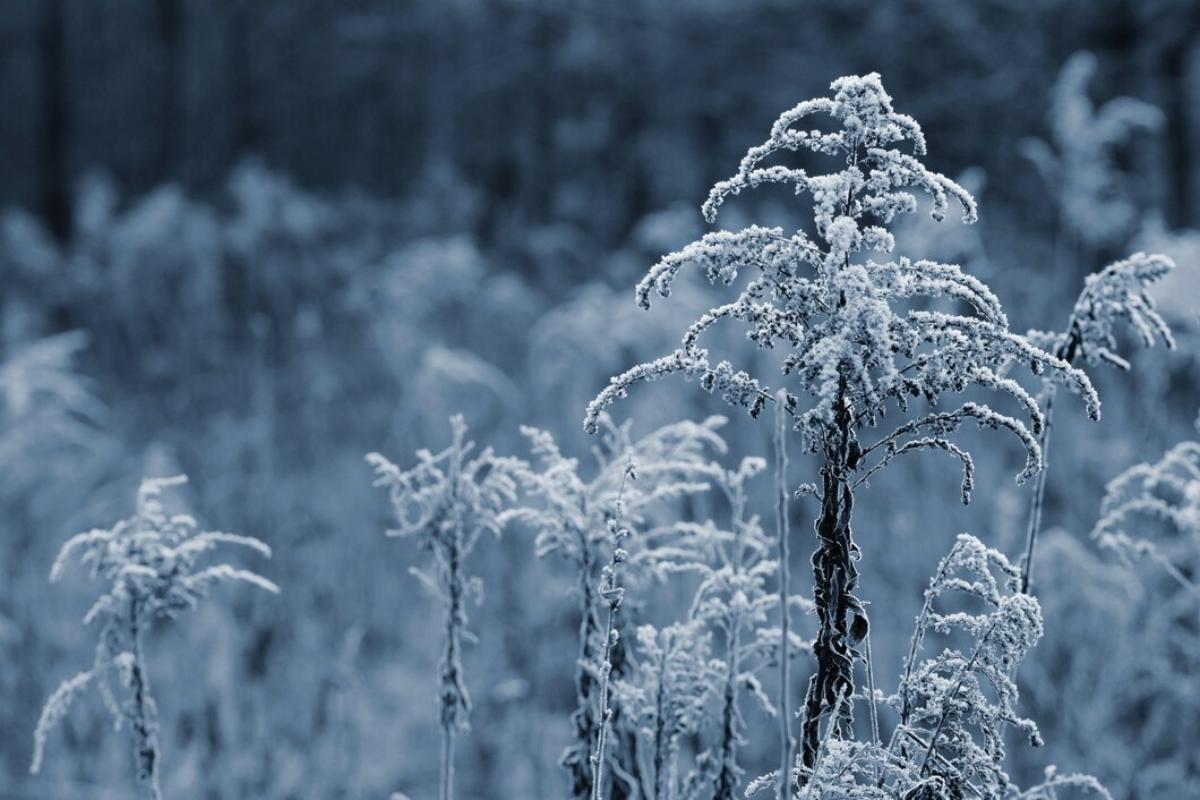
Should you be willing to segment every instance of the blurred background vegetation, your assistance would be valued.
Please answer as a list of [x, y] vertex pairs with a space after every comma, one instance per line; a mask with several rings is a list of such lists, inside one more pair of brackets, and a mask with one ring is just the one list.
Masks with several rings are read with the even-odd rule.
[[[148, 643], [163, 715], [167, 795], [212, 798], [430, 797], [435, 778], [433, 613], [406, 570], [415, 554], [383, 537], [388, 511], [361, 456], [377, 449], [403, 464], [412, 448], [445, 442], [448, 414], [462, 410], [477, 438], [519, 455], [518, 423], [552, 429], [568, 451], [586, 455], [582, 405], [621, 367], [671, 350], [682, 327], [713, 296], [696, 281], [651, 315], [635, 309], [631, 284], [658, 256], [703, 231], [698, 204], [781, 112], [846, 73], [880, 71], [898, 109], [919, 119], [930, 143], [930, 165], [962, 180], [982, 201], [979, 226], [913, 221], [898, 238], [922, 256], [956, 260], [994, 286], [1015, 327], [1060, 328], [1087, 274], [1138, 248], [1169, 253], [1181, 267], [1158, 295], [1181, 347], [1137, 353], [1130, 374], [1092, 370], [1106, 407], [1101, 424], [1060, 408], [1047, 499], [1048, 548], [1036, 578], [1049, 632], [1026, 668], [1025, 710], [1044, 727], [1046, 749], [1011, 748], [1017, 775], [1036, 775], [1046, 763], [1096, 772], [1119, 797], [1159, 797], [1200, 780], [1200, 632], [1185, 617], [1149, 634], [1136, 608], [1154, 607], [1157, 582], [1136, 583], [1087, 539], [1106, 480], [1193, 432], [1200, 399], [1200, 6], [1190, 0], [808, 0], [413, 0], [7, 1], [0, 16], [0, 205], [0, 759], [0, 798], [124, 798], [128, 763], [99, 703], [73, 715], [54, 738], [46, 776], [26, 779], [35, 716], [46, 693], [88, 656], [86, 575], [47, 585], [52, 554], [70, 533], [127, 515], [140, 476], [190, 473], [189, 510], [207, 525], [257, 535], [277, 550], [266, 574], [285, 588], [279, 599], [236, 593]], [[536, 559], [519, 532], [484, 546], [485, 603], [472, 614], [482, 639], [466, 656], [478, 707], [462, 751], [464, 798], [562, 796], [566, 776], [554, 763], [568, 736], [575, 633], [570, 574]], [[856, 515], [878, 664], [897, 665], [927, 578], [960, 529], [1017, 554], [1030, 490], [1012, 484], [1016, 449], [981, 439], [978, 500], [961, 509], [953, 465], [921, 457], [875, 482]], [[616, 409], [638, 428], [724, 410], [692, 385], [657, 385]], [[795, 223], [784, 192], [731, 207], [747, 221]], [[765, 453], [766, 428], [738, 417], [729, 428], [737, 453]], [[751, 774], [774, 754], [774, 725], [752, 718]], [[654, 602], [684, 607], [686, 591], [667, 584]], [[805, 536], [813, 509], [795, 503], [793, 528]], [[812, 480], [811, 463], [796, 457], [794, 480]], [[727, 345], [753, 361], [750, 344], [731, 335]], [[805, 577], [805, 547], [794, 547], [794, 573]]]

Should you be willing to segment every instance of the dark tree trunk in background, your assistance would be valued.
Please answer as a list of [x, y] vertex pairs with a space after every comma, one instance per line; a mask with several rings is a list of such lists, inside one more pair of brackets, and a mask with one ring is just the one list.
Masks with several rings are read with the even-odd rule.
[[38, 174], [37, 207], [52, 235], [61, 242], [68, 238], [72, 226], [69, 190], [69, 164], [70, 124], [68, 104], [68, 82], [66, 68], [64, 0], [42, 0], [37, 32], [38, 88], [38, 130], [35, 147]]
[[256, 104], [251, 64], [251, 11], [254, 0], [235, 0], [230, 3], [226, 23], [226, 100], [229, 111], [229, 150], [234, 164], [241, 157], [259, 149], [261, 145], [261, 133], [253, 110]]
[[183, 9], [181, 0], [155, 0], [155, 22], [162, 62], [162, 69], [160, 86], [159, 145], [154, 168], [157, 180], [164, 181], [177, 176], [180, 169], [181, 142], [184, 90]]
[[[1162, 54], [1162, 76], [1167, 88], [1166, 104], [1163, 109], [1167, 120], [1165, 133], [1168, 163], [1167, 176], [1168, 199], [1167, 218], [1175, 227], [1188, 227], [1197, 225], [1195, 201], [1193, 194], [1195, 165], [1192, 158], [1192, 150], [1198, 133], [1194, 128], [1196, 111], [1194, 107], [1196, 99], [1192, 92], [1195, 76], [1191, 74], [1197, 48], [1193, 35], [1188, 35], [1171, 44]], [[1200, 13], [1194, 15], [1190, 27], [1193, 33], [1200, 32]]]

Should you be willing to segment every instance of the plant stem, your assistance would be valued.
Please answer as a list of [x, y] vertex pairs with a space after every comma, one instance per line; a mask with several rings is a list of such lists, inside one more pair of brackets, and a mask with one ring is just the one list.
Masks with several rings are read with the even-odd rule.
[[666, 670], [670, 645], [662, 654], [658, 667], [656, 699], [656, 720], [653, 761], [654, 773], [654, 796], [651, 800], [668, 800], [666, 767], [668, 743], [666, 716], [667, 712], [666, 691]]
[[611, 669], [612, 643], [614, 627], [615, 604], [610, 601], [605, 631], [605, 644], [603, 660], [601, 664], [600, 709], [599, 727], [596, 750], [592, 757], [592, 783], [591, 792], [592, 800], [601, 800], [601, 788], [603, 777], [603, 762], [606, 744], [607, 730], [612, 714], [608, 706], [609, 684]]
[[623, 473], [615, 504], [611, 528], [613, 534], [612, 555], [601, 581], [601, 596], [607, 601], [608, 609], [605, 632], [603, 661], [600, 665], [601, 682], [600, 689], [600, 716], [596, 750], [592, 757], [592, 800], [601, 800], [601, 792], [607, 730], [613, 714], [608, 704], [613, 649], [615, 617], [623, 597], [623, 589], [618, 585], [618, 565], [624, 561], [623, 540], [628, 533], [621, 527], [623, 495], [626, 482], [633, 473], [632, 454], [629, 460]]
[[915, 663], [916, 655], [923, 639], [929, 614], [932, 610], [932, 599], [931, 589], [941, 581], [961, 544], [957, 541], [949, 553], [943, 560], [930, 584], [930, 588], [926, 590], [922, 608], [917, 619], [909, 650], [904, 662], [904, 671], [899, 686], [901, 699], [900, 722], [901, 727], [907, 726], [911, 713], [911, 701], [909, 691], [912, 670]]
[[730, 633], [729, 653], [723, 699], [720, 768], [716, 779], [713, 800], [734, 800], [736, 789], [737, 776], [736, 765], [738, 733], [736, 727], [737, 680], [740, 669], [738, 653], [740, 646], [740, 620], [735, 620]]
[[846, 386], [843, 378], [834, 420], [825, 443], [825, 463], [822, 469], [821, 512], [815, 526], [819, 544], [812, 558], [814, 577], [814, 600], [819, 622], [819, 631], [812, 648], [818, 667], [808, 686], [802, 730], [802, 763], [809, 773], [814, 768], [821, 740], [820, 723], [822, 717], [832, 711], [837, 718], [831, 720], [831, 729], [838, 730], [852, 722], [852, 709], [843, 706], [838, 698], [853, 696], [855, 652], [851, 626], [846, 620], [854, 613], [854, 629], [862, 625], [865, 636], [865, 617], [857, 600], [852, 593], [857, 584], [858, 572], [854, 562], [857, 550], [852, 540], [851, 522], [853, 497], [848, 480], [849, 460], [853, 438], [851, 409], [845, 398]]
[[457, 525], [449, 538], [446, 549], [447, 600], [445, 624], [445, 650], [442, 663], [441, 686], [441, 722], [442, 736], [440, 794], [441, 800], [453, 800], [455, 738], [456, 730], [460, 722], [459, 714], [468, 704], [459, 670], [460, 658], [460, 633], [462, 618], [462, 597], [463, 589], [460, 562], [461, 533]]
[[781, 392], [776, 405], [776, 427], [774, 439], [776, 484], [776, 522], [779, 551], [779, 600], [781, 613], [780, 664], [780, 713], [781, 739], [780, 768], [777, 784], [777, 800], [789, 800], [791, 767], [794, 744], [790, 723], [791, 707], [790, 692], [789, 615], [789, 522], [787, 506], [788, 494], [786, 473], [788, 464], [786, 449], [786, 404]]
[[1021, 564], [1020, 592], [1027, 595], [1030, 591], [1033, 562], [1037, 540], [1040, 532], [1045, 487], [1049, 464], [1048, 457], [1048, 446], [1052, 420], [1055, 385], [1047, 385], [1043, 428], [1039, 440], [1043, 463], [1041, 471], [1037, 474], [1031, 506], [1025, 549]]
[[594, 680], [588, 665], [592, 658], [592, 635], [599, 628], [594, 606], [595, 592], [593, 569], [595, 560], [591, 545], [584, 533], [580, 532], [581, 559], [579, 589], [582, 615], [579, 634], [579, 655], [575, 676], [577, 705], [572, 717], [576, 742], [564, 755], [563, 763], [571, 773], [572, 788], [571, 797], [577, 800], [586, 800], [591, 794], [592, 771], [589, 764], [589, 752], [596, 735], [596, 720], [592, 701]]
[[156, 712], [154, 701], [151, 694], [144, 658], [138, 600], [134, 598], [130, 601], [129, 632], [133, 658], [130, 670], [130, 685], [134, 702], [131, 724], [135, 738], [135, 764], [137, 780], [142, 794], [150, 800], [161, 800], [162, 796], [158, 776], [158, 752]]
[[442, 734], [441, 761], [440, 794], [441, 800], [450, 800], [453, 795], [453, 768], [455, 745], [454, 733], [452, 727], [443, 725]]
[[978, 643], [966, 665], [962, 669], [955, 683], [951, 689], [945, 696], [942, 703], [943, 711], [932, 734], [922, 762], [921, 776], [925, 775], [928, 769], [929, 761], [934, 754], [937, 743], [944, 725], [950, 714], [950, 704], [956, 696], [966, 678], [972, 670], [992, 632], [996, 629], [999, 619], [998, 615]]

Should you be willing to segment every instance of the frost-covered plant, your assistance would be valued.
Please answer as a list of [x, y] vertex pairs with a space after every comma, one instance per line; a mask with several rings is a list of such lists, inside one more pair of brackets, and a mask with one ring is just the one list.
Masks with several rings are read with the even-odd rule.
[[[939, 566], [927, 589], [893, 705], [898, 709], [899, 723], [892, 738], [902, 752], [919, 753], [920, 776], [938, 780], [950, 796], [1003, 797], [1011, 785], [1003, 769], [1005, 728], [1011, 724], [1026, 733], [1035, 746], [1042, 744], [1035, 723], [1018, 715], [1015, 709], [1018, 693], [1012, 672], [1043, 634], [1042, 613], [1035, 598], [1017, 591], [1019, 571], [1004, 555], [967, 534], [962, 534]], [[970, 648], [948, 648], [918, 664], [915, 660], [929, 631], [945, 634], [964, 632], [971, 642]], [[934, 604], [953, 593], [956, 609], [973, 602], [982, 608], [941, 611]]]
[[708, 784], [713, 800], [733, 800], [743, 773], [737, 758], [738, 747], [745, 743], [745, 723], [739, 701], [745, 691], [754, 696], [769, 715], [778, 714], [757, 675], [772, 659], [784, 660], [779, 636], [788, 636], [797, 652], [804, 644], [793, 634], [768, 626], [770, 612], [780, 605], [780, 596], [769, 591], [768, 580], [778, 573], [780, 561], [770, 558], [771, 542], [757, 516], [747, 512], [747, 481], [765, 469], [765, 462], [758, 458], [744, 458], [736, 470], [714, 470], [712, 482], [726, 498], [730, 508], [730, 527], [723, 531], [711, 522], [699, 527], [698, 534], [714, 554], [709, 560], [693, 560], [687, 565], [702, 576], [692, 601], [689, 619], [705, 623], [720, 634], [724, 647], [714, 694], [719, 698], [718, 735], [709, 747], [698, 755], [696, 769], [687, 784], [697, 787], [688, 796], [702, 796], [699, 786]]
[[[779, 561], [771, 557], [772, 543], [757, 515], [748, 512], [748, 482], [765, 469], [765, 460], [755, 457], [744, 458], [735, 469], [727, 470], [715, 462], [704, 466], [701, 473], [722, 496], [729, 509], [729, 524], [723, 528], [711, 519], [700, 522], [682, 522], [650, 532], [648, 538], [671, 532], [670, 538], [645, 551], [659, 573], [690, 572], [699, 577], [685, 624], [719, 634], [722, 657], [705, 673], [714, 684], [709, 688], [717, 707], [711, 716], [718, 733], [697, 757], [695, 767], [686, 778], [684, 796], [732, 800], [743, 773], [737, 761], [737, 748], [745, 742], [745, 723], [740, 706], [742, 695], [749, 691], [770, 715], [778, 713], [757, 676], [770, 663], [781, 658], [781, 636], [787, 635], [794, 653], [805, 647], [801, 638], [770, 624], [770, 614], [780, 605], [780, 596], [769, 589], [769, 580], [779, 572]], [[806, 600], [792, 596], [792, 604], [807, 610]]]
[[417, 465], [405, 471], [376, 452], [366, 457], [377, 473], [376, 486], [386, 488], [397, 520], [397, 527], [388, 531], [389, 536], [411, 538], [433, 557], [433, 573], [415, 567], [409, 570], [445, 608], [438, 697], [442, 743], [439, 796], [444, 800], [453, 798], [455, 734], [467, 730], [471, 703], [466, 686], [461, 658], [462, 640], [468, 638], [466, 600], [481, 597], [483, 582], [467, 573], [465, 564], [484, 532], [499, 536], [503, 525], [502, 513], [513, 505], [517, 495], [517, 476], [522, 467], [516, 459], [497, 457], [489, 447], [473, 457], [474, 442], [466, 441], [467, 425], [461, 416], [450, 417], [452, 440], [450, 446], [436, 454], [423, 449], [416, 452]]
[[[1193, 600], [1200, 600], [1200, 587], [1197, 576], [1200, 565], [1200, 443], [1188, 441], [1176, 445], [1156, 463], [1135, 465], [1109, 483], [1092, 536], [1103, 547], [1115, 553], [1123, 560], [1130, 563], [1143, 559], [1153, 562], [1191, 595]], [[1148, 529], [1161, 533], [1151, 536], [1144, 533]]]
[[[1056, 333], [1033, 331], [1027, 333], [1028, 338], [1066, 363], [1073, 364], [1081, 357], [1092, 365], [1106, 363], [1123, 370], [1130, 370], [1130, 363], [1117, 353], [1116, 328], [1123, 323], [1133, 330], [1145, 347], [1152, 347], [1160, 338], [1168, 349], [1174, 349], [1175, 342], [1166, 322], [1156, 309], [1148, 289], [1174, 268], [1174, 262], [1169, 257], [1138, 252], [1126, 259], [1118, 261], [1087, 277], [1084, 288], [1076, 302], [1064, 331]], [[1029, 592], [1034, 555], [1040, 528], [1047, 470], [1043, 469], [1036, 477], [1028, 523], [1025, 552], [1022, 561], [1021, 592]], [[1044, 410], [1044, 423], [1038, 438], [1044, 462], [1047, 458], [1056, 386], [1048, 380], [1038, 399]]]
[[95, 387], [78, 370], [75, 361], [90, 342], [84, 331], [70, 331], [6, 346], [0, 354], [0, 464], [9, 465], [0, 499], [25, 501], [44, 493], [57, 480], [72, 474], [77, 481], [108, 444], [99, 427], [106, 415], [106, 409], [93, 392]]
[[[802, 766], [811, 771], [820, 741], [820, 724], [842, 696], [854, 697], [854, 665], [868, 626], [864, 607], [855, 595], [858, 551], [850, 527], [854, 488], [903, 453], [939, 448], [960, 459], [964, 467], [963, 500], [968, 500], [974, 477], [971, 457], [950, 439], [965, 422], [1012, 431], [1023, 444], [1027, 458], [1019, 482], [1039, 472], [1041, 413], [1032, 395], [1000, 371], [1014, 359], [1083, 393], [1091, 417], [1099, 416], [1099, 401], [1085, 375], [1011, 330], [995, 295], [982, 283], [955, 265], [927, 261], [861, 259], [863, 250], [890, 251], [895, 241], [887, 226], [899, 214], [917, 210], [916, 190], [931, 196], [933, 218], [944, 218], [951, 198], [962, 206], [964, 222], [976, 220], [975, 200], [952, 180], [928, 170], [917, 158], [925, 154], [925, 139], [915, 120], [895, 112], [877, 74], [833, 81], [834, 97], [805, 101], [778, 118], [767, 142], [748, 151], [735, 176], [714, 186], [702, 210], [711, 222], [728, 197], [766, 183], [782, 184], [813, 196], [813, 234], [752, 226], [737, 232], [717, 231], [662, 259], [637, 286], [637, 301], [647, 307], [652, 293], [668, 296], [676, 274], [686, 264], [700, 265], [710, 282], [734, 283], [742, 271], [755, 271], [735, 301], [708, 311], [687, 330], [677, 351], [614, 377], [588, 408], [584, 428], [594, 431], [600, 411], [637, 383], [678, 373], [699, 379], [701, 386], [757, 416], [772, 397], [760, 380], [724, 361], [713, 363], [698, 341], [716, 322], [732, 318], [750, 325], [749, 338], [762, 348], [787, 347], [783, 371], [797, 387], [782, 398], [810, 450], [822, 457], [816, 551], [813, 556], [815, 605], [820, 626], [813, 648], [817, 663], [805, 703], [801, 742]], [[955, 409], [922, 414], [865, 447], [857, 441], [860, 430], [878, 424], [890, 406], [906, 412], [913, 397], [932, 403], [975, 386], [1007, 392], [1027, 411], [1032, 427], [979, 403], [967, 402]], [[820, 175], [767, 161], [775, 155], [807, 150], [836, 159], [842, 168]], [[945, 298], [962, 306], [964, 313], [912, 308], [913, 298]], [[827, 113], [836, 123], [832, 132], [796, 127], [813, 113]], [[840, 704], [835, 727], [847, 731], [853, 715], [850, 702]], [[898, 149], [907, 141], [914, 155]]]
[[1129, 97], [1115, 98], [1096, 108], [1086, 92], [1098, 66], [1096, 57], [1091, 52], [1081, 51], [1071, 56], [1062, 68], [1052, 91], [1052, 106], [1049, 120], [1052, 143], [1030, 138], [1022, 142], [1023, 153], [1038, 167], [1047, 186], [1052, 188], [1064, 224], [1083, 243], [1093, 248], [1119, 243], [1131, 233], [1140, 217], [1130, 195], [1131, 176], [1119, 169], [1114, 159], [1115, 151], [1139, 131], [1154, 132], [1163, 126], [1164, 118], [1160, 110], [1151, 104]]
[[1091, 626], [1070, 608], [1081, 605], [1077, 599], [1059, 611], [1070, 615], [1075, 637], [1105, 652], [1102, 665], [1067, 653], [1057, 660], [1047, 703], [1059, 708], [1063, 689], [1071, 696], [1091, 696], [1102, 691], [1106, 701], [1099, 707], [1074, 709], [1063, 727], [1083, 741], [1095, 730], [1110, 730], [1102, 756], [1110, 779], [1125, 797], [1173, 796], [1200, 780], [1200, 751], [1189, 745], [1200, 736], [1200, 704], [1196, 679], [1200, 667], [1200, 442], [1186, 441], [1174, 446], [1157, 463], [1136, 465], [1109, 483], [1092, 536], [1101, 549], [1116, 556], [1116, 564], [1099, 563], [1089, 551], [1072, 560], [1069, 574], [1072, 580], [1079, 567], [1110, 571], [1107, 588], [1102, 582], [1089, 595], [1087, 607], [1097, 609]]
[[[127, 722], [132, 733], [135, 771], [139, 795], [156, 800], [162, 796], [159, 784], [160, 757], [156, 703], [152, 693], [143, 650], [144, 633], [154, 622], [171, 619], [196, 605], [217, 582], [241, 581], [277, 594], [277, 585], [256, 573], [226, 564], [203, 566], [196, 562], [218, 544], [246, 546], [269, 558], [271, 549], [257, 538], [214, 531], [199, 531], [195, 520], [186, 515], [169, 515], [162, 501], [163, 490], [186, 483], [185, 476], [144, 480], [138, 492], [135, 514], [108, 529], [95, 529], [72, 537], [64, 544], [52, 568], [50, 578], [58, 581], [72, 558], [90, 567], [92, 576], [112, 583], [83, 617], [86, 624], [99, 620], [101, 627], [92, 667], [63, 682], [46, 702], [37, 725], [31, 773], [40, 772], [49, 730], [66, 716], [73, 701], [90, 686], [95, 684], [118, 729]], [[120, 702], [108, 681], [110, 671], [115, 671], [128, 696]]]
[[[1084, 790], [1108, 799], [1108, 793], [1090, 775], [1060, 775], [1051, 767], [1041, 784], [1023, 791], [1012, 785], [1003, 768], [1005, 732], [1011, 726], [1021, 729], [1035, 745], [1040, 742], [1035, 724], [1016, 713], [1017, 688], [1012, 676], [1017, 666], [1044, 632], [1038, 600], [1017, 590], [1019, 570], [1002, 555], [968, 534], [961, 534], [929, 583], [895, 695], [872, 694], [866, 699], [894, 711], [898, 720], [886, 745], [875, 734], [869, 742], [844, 736], [831, 721], [824, 732], [810, 779], [795, 796], [800, 800], [966, 800], [1009, 800], [1059, 797], [1059, 790]], [[926, 638], [932, 634], [957, 636], [966, 646], [951, 646], [918, 662]], [[746, 796], [767, 787], [765, 780], [752, 784]]]
[[612, 514], [605, 522], [611, 538], [611, 555], [601, 574], [598, 595], [608, 609], [602, 636], [603, 646], [596, 667], [599, 689], [596, 745], [589, 758], [591, 770], [591, 800], [601, 800], [607, 736], [614, 715], [609, 698], [612, 690], [613, 650], [619, 639], [616, 617], [625, 596], [625, 589], [620, 580], [620, 568], [629, 558], [624, 546], [631, 532], [623, 523], [623, 495], [628, 481], [636, 479], [632, 458], [628, 456]]
[[[654, 533], [626, 543], [626, 553], [632, 561], [624, 567], [645, 571], [667, 557], [661, 536], [677, 536], [678, 526], [658, 523], [675, 500], [707, 490], [709, 478], [720, 470], [710, 463], [710, 453], [722, 454], [727, 448], [719, 433], [725, 418], [713, 417], [701, 423], [686, 421], [670, 424], [634, 440], [629, 425], [617, 426], [605, 415], [598, 421], [605, 431], [593, 451], [596, 469], [588, 478], [582, 473], [577, 459], [565, 457], [550, 433], [531, 427], [521, 428], [530, 443], [532, 466], [519, 472], [520, 483], [529, 501], [506, 515], [506, 519], [519, 520], [536, 532], [535, 547], [539, 557], [557, 556], [565, 559], [576, 573], [580, 623], [576, 676], [576, 707], [572, 715], [574, 742], [564, 751], [561, 762], [571, 772], [573, 798], [588, 798], [592, 795], [593, 775], [589, 760], [599, 734], [598, 679], [604, 667], [600, 655], [605, 645], [601, 620], [603, 569], [614, 551], [612, 523], [616, 516], [618, 496], [625, 527]], [[636, 464], [637, 482], [626, 480], [630, 463]]]
[[638, 764], [643, 786], [652, 787], [648, 800], [673, 800], [678, 794], [677, 754], [680, 737], [698, 732], [708, 717], [707, 709], [722, 672], [720, 661], [710, 659], [711, 635], [698, 619], [659, 629], [649, 624], [637, 628], [637, 665], [632, 674], [614, 683], [614, 691], [645, 747], [641, 751], [649, 763]]

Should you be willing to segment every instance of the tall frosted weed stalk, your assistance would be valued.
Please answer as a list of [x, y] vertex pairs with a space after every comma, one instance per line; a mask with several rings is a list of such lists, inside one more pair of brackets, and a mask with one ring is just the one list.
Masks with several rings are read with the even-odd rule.
[[[1149, 291], [1152, 286], [1168, 274], [1175, 266], [1169, 257], [1138, 252], [1087, 277], [1084, 288], [1077, 300], [1063, 332], [1029, 331], [1028, 337], [1070, 365], [1082, 357], [1091, 365], [1108, 364], [1124, 371], [1130, 371], [1130, 363], [1118, 353], [1117, 330], [1122, 323], [1130, 328], [1144, 346], [1151, 347], [1160, 339], [1168, 349], [1175, 349], [1175, 341], [1165, 320], [1158, 312]], [[1044, 495], [1048, 470], [1044, 468], [1036, 478], [1031, 500], [1024, 556], [1022, 560], [1021, 592], [1030, 592], [1037, 541], [1041, 527]], [[1047, 458], [1056, 386], [1047, 380], [1038, 399], [1044, 407], [1044, 422], [1038, 438], [1045, 462]]]
[[[720, 320], [737, 320], [749, 326], [748, 337], [762, 349], [784, 348], [782, 404], [807, 448], [822, 460], [818, 485], [806, 488], [820, 503], [813, 557], [814, 599], [819, 628], [813, 647], [816, 663], [803, 708], [797, 776], [802, 785], [814, 775], [826, 720], [834, 738], [850, 736], [856, 693], [856, 670], [869, 629], [867, 610], [857, 596], [859, 550], [850, 527], [856, 489], [902, 454], [932, 449], [944, 451], [963, 463], [962, 500], [968, 503], [974, 483], [973, 461], [952, 439], [964, 423], [1012, 432], [1026, 453], [1018, 482], [1038, 474], [1043, 464], [1038, 440], [1044, 418], [1033, 395], [1006, 373], [1017, 364], [1080, 393], [1091, 417], [1099, 417], [1099, 400], [1085, 374], [1011, 329], [998, 300], [985, 284], [953, 265], [926, 260], [885, 259], [896, 243], [888, 227], [898, 215], [918, 210], [917, 192], [929, 197], [933, 219], [942, 220], [954, 201], [967, 224], [977, 220], [976, 203], [963, 187], [923, 166], [926, 140], [916, 120], [895, 112], [877, 74], [837, 79], [831, 86], [833, 97], [802, 102], [778, 118], [766, 143], [750, 149], [732, 177], [713, 186], [702, 212], [711, 223], [730, 197], [765, 184], [781, 184], [813, 199], [812, 233], [753, 225], [740, 231], [716, 231], [659, 261], [637, 286], [636, 301], [647, 308], [654, 293], [667, 298], [677, 274], [685, 266], [698, 266], [710, 282], [734, 285], [747, 273], [735, 300], [710, 310], [690, 325], [677, 351], [614, 377], [588, 408], [584, 426], [592, 432], [601, 411], [638, 383], [680, 373], [757, 417], [773, 396], [762, 380], [723, 360], [714, 362], [700, 340]], [[940, 412], [932, 408], [975, 386], [1009, 395], [1030, 423], [973, 401]], [[797, 150], [829, 157], [839, 168], [820, 175], [772, 161]], [[881, 424], [888, 412], [914, 415], [887, 434], [864, 443], [859, 436]], [[835, 123], [832, 132], [799, 127], [813, 114], [829, 115]], [[780, 764], [780, 777], [792, 775], [791, 764]], [[781, 778], [780, 797], [790, 791]]]
[[499, 536], [503, 525], [503, 513], [516, 500], [518, 461], [496, 456], [489, 447], [473, 457], [474, 443], [466, 440], [467, 426], [462, 416], [450, 417], [451, 445], [437, 454], [424, 450], [417, 451], [417, 465], [405, 471], [376, 452], [366, 457], [377, 473], [376, 486], [387, 489], [398, 524], [387, 535], [412, 539], [432, 557], [433, 572], [413, 567], [410, 572], [445, 608], [439, 677], [438, 700], [442, 739], [440, 798], [450, 800], [453, 796], [455, 739], [458, 732], [468, 729], [471, 706], [462, 663], [462, 642], [474, 638], [467, 628], [466, 602], [470, 599], [482, 599], [482, 581], [467, 574], [466, 563], [484, 532]]
[[[83, 623], [99, 622], [100, 632], [92, 667], [63, 682], [45, 703], [36, 731], [31, 773], [41, 771], [49, 731], [68, 714], [71, 704], [90, 686], [95, 686], [119, 729], [127, 724], [132, 735], [135, 773], [139, 796], [157, 800], [163, 797], [159, 780], [161, 756], [157, 710], [144, 653], [144, 635], [155, 623], [175, 618], [180, 612], [193, 608], [215, 583], [244, 582], [275, 594], [280, 590], [274, 583], [256, 573], [226, 564], [199, 566], [197, 560], [218, 545], [228, 544], [250, 548], [267, 557], [272, 553], [267, 545], [254, 537], [213, 531], [199, 531], [195, 520], [185, 515], [169, 515], [161, 498], [164, 490], [186, 483], [186, 476], [143, 480], [137, 495], [136, 514], [107, 529], [98, 529], [76, 535], [64, 544], [50, 572], [51, 581], [59, 581], [73, 558], [90, 568], [92, 578], [100, 578], [111, 584], [86, 613]], [[119, 699], [108, 680], [115, 671], [123, 698]]]

